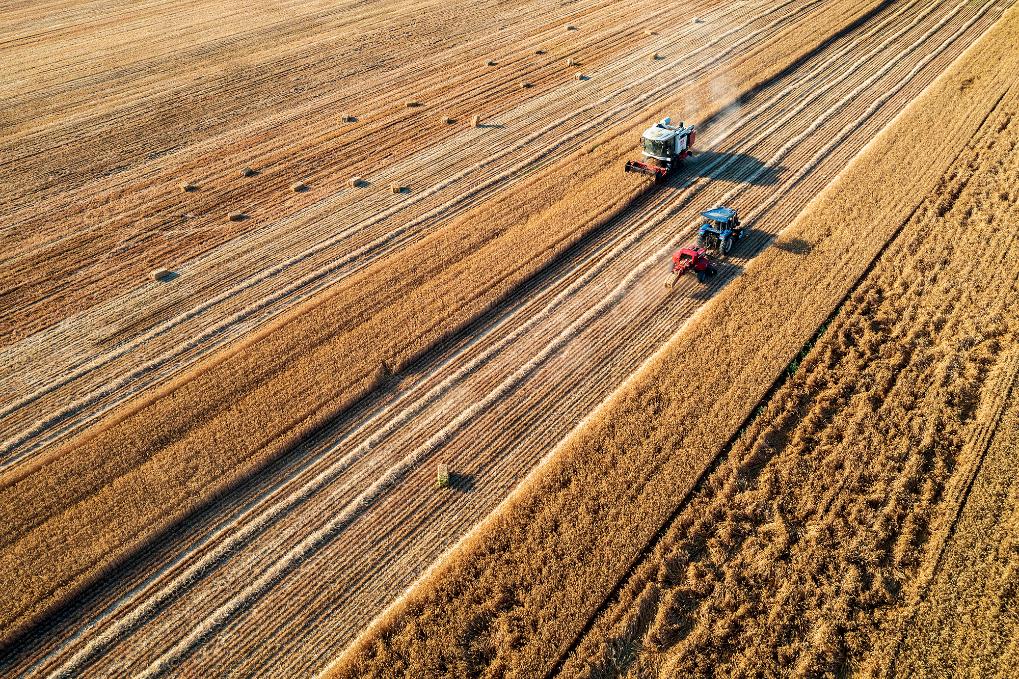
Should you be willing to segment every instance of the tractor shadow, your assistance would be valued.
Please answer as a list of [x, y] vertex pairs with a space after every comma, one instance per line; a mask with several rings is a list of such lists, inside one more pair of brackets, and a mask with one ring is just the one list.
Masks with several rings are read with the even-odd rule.
[[801, 238], [781, 238], [773, 239], [772, 245], [780, 250], [797, 255], [802, 255], [809, 254], [813, 249], [813, 245], [809, 242]]
[[[709, 257], [718, 271], [717, 275], [703, 284], [698, 284], [693, 290], [676, 296], [701, 301], [707, 301], [744, 273], [745, 267], [767, 248], [772, 247], [801, 257], [813, 251], [813, 244], [803, 238], [775, 236], [752, 230], [748, 238], [734, 246], [734, 252], [724, 259], [720, 259], [715, 253], [709, 253]], [[753, 223], [746, 225], [753, 229]]]
[[175, 280], [181, 276], [179, 272], [170, 270], [165, 272], [156, 279], [156, 282], [161, 283], [167, 283]]
[[693, 177], [742, 183], [758, 186], [767, 186], [776, 184], [786, 169], [784, 166], [768, 167], [764, 162], [753, 156], [747, 154], [710, 151], [704, 151], [697, 154], [687, 161], [681, 173]]

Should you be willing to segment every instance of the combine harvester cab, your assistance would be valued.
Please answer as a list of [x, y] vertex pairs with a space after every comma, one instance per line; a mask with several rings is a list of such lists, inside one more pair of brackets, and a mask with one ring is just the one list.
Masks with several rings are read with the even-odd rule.
[[690, 154], [697, 133], [693, 125], [686, 125], [682, 122], [677, 126], [671, 125], [671, 119], [667, 117], [646, 130], [641, 137], [642, 161], [626, 161], [625, 172], [638, 173], [651, 176], [657, 182], [664, 178]]
[[747, 230], [742, 227], [736, 209], [720, 206], [701, 213], [701, 216], [708, 220], [699, 228], [698, 245], [705, 249], [713, 249], [721, 256], [727, 255], [731, 250], [733, 243], [743, 239]]

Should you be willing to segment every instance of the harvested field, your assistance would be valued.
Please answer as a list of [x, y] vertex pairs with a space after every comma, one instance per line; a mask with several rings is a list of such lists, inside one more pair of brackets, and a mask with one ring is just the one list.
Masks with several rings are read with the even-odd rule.
[[[907, 105], [998, 21], [1010, 2], [806, 1], [641, 7], [586, 1], [550, 9], [545, 3], [304, 3], [232, 17], [232, 3], [206, 2], [185, 17], [174, 2], [126, 6], [101, 21], [78, 3], [53, 3], [67, 26], [46, 33], [46, 21], [24, 8], [7, 36], [13, 62], [27, 74], [42, 54], [62, 55], [31, 87], [0, 83], [15, 95], [4, 119], [0, 175], [31, 167], [3, 196], [0, 343], [0, 637], [3, 674], [310, 674], [324, 669], [381, 613], [555, 452], [548, 469], [570, 465], [582, 446], [570, 433], [671, 340], [690, 342], [706, 333], [702, 318], [742, 291], [753, 307], [771, 293], [746, 281], [770, 256], [805, 264], [784, 286], [809, 278], [814, 297], [757, 361], [745, 343], [732, 358], [755, 402], [898, 225], [942, 176], [953, 157], [915, 158], [902, 151], [906, 132], [864, 153], [900, 159], [906, 189], [889, 193], [889, 177], [873, 175], [876, 200], [846, 220], [869, 225], [875, 240], [854, 253], [834, 224], [790, 238], [785, 227]], [[537, 614], [531, 602], [548, 591], [537, 579], [487, 614], [469, 650], [452, 643], [427, 663], [484, 648], [479, 667], [529, 670], [570, 645], [605, 590], [683, 494], [660, 457], [637, 457], [633, 472], [656, 503], [599, 572], [587, 572], [555, 542], [543, 553], [595, 584], [584, 601], [563, 601]], [[754, 234], [706, 289], [689, 280], [666, 297], [663, 264], [674, 244], [691, 236], [689, 217], [717, 202], [738, 203]], [[698, 123], [700, 155], [655, 192], [619, 176], [641, 129], [666, 113]], [[972, 138], [1015, 73], [957, 75], [942, 90], [972, 78], [946, 123], [907, 128], [912, 143], [944, 148]], [[490, 560], [554, 534], [579, 487], [570, 479], [528, 536], [511, 530], [526, 492], [493, 520], [507, 535], [477, 548], [476, 536], [433, 577], [448, 578], [474, 554]], [[169, 31], [138, 61], [130, 40], [152, 40], [153, 24], [195, 22], [186, 53]], [[89, 71], [77, 55], [96, 33], [117, 41], [105, 70]], [[480, 577], [466, 604], [441, 609], [466, 622], [486, 607], [489, 583]], [[587, 492], [623, 479], [624, 456], [589, 479]], [[1007, 58], [1000, 43], [983, 40], [964, 63]], [[680, 463], [691, 483], [710, 457], [706, 449]], [[412, 598], [378, 629], [393, 630], [420, 599]], [[603, 534], [592, 516], [568, 527]], [[604, 509], [625, 517], [634, 495]], [[147, 278], [159, 266], [174, 276], [158, 284]], [[684, 391], [661, 399], [666, 404], [702, 396]], [[375, 163], [383, 146], [393, 162]]]

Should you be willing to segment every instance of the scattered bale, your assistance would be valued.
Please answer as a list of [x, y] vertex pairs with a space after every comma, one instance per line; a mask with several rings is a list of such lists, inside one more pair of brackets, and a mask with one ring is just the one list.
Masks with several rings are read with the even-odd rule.
[[540, 49], [536, 49], [534, 53], [536, 55], [542, 55], [546, 54], [546, 50], [542, 49], [538, 48]]
[[186, 193], [193, 192], [197, 191], [199, 188], [197, 184], [190, 182], [184, 182], [180, 184], [181, 191]]
[[244, 167], [241, 171], [241, 175], [245, 177], [250, 177], [255, 175], [257, 172], [250, 167]]
[[163, 268], [158, 268], [151, 271], [149, 275], [150, 279], [154, 281], [163, 281], [168, 280], [172, 277], [172, 273], [170, 270]]
[[357, 121], [357, 119], [354, 115], [347, 113], [341, 114], [341, 122], [346, 123], [353, 123]]
[[409, 192], [409, 187], [396, 183], [390, 183], [390, 189], [393, 194], [399, 194]]
[[497, 62], [493, 60], [487, 60], [485, 65], [491, 67], [497, 66]]
[[577, 73], [576, 75], [576, 79], [581, 81], [585, 81], [589, 79], [590, 78], [586, 75], [582, 73]]
[[699, 17], [695, 17], [693, 20], [694, 25], [695, 24], [700, 24], [705, 23], [705, 20]]
[[456, 122], [455, 118], [447, 116], [442, 116], [441, 118], [442, 122], [448, 125], [454, 124]]
[[524, 81], [520, 83], [520, 87], [523, 89], [531, 88], [533, 86], [531, 82], [525, 81]]
[[644, 31], [644, 35], [647, 36], [654, 36], [658, 34], [657, 31], [656, 31], [649, 29], [645, 29]]
[[361, 177], [355, 176], [348, 179], [348, 185], [352, 188], [358, 188], [364, 186], [364, 181]]
[[407, 108], [416, 108], [422, 106], [422, 102], [415, 100], [409, 100], [404, 103]]
[[481, 119], [480, 115], [474, 115], [471, 119], [471, 127], [477, 128], [481, 126]]
[[300, 193], [309, 190], [309, 186], [305, 182], [301, 181], [297, 181], [291, 185], [291, 189], [296, 193]]
[[650, 60], [652, 61], [656, 61], [660, 59], [661, 58], [659, 54], [660, 53], [654, 52], [650, 55]]
[[576, 60], [572, 58], [567, 58], [566, 60], [566, 64], [568, 67], [577, 66], [578, 64]]
[[449, 468], [447, 463], [438, 463], [437, 468], [437, 486], [441, 488], [449, 487], [450, 482], [450, 477]]
[[247, 217], [246, 213], [240, 212], [229, 212], [228, 217], [229, 221], [235, 222], [244, 221]]
[[573, 31], [578, 30], [577, 26], [570, 24], [565, 25], [565, 30], [569, 31]]

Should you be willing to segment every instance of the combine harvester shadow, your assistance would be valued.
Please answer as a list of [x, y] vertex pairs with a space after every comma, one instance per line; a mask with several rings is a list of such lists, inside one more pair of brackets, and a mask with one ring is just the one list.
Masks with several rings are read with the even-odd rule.
[[[692, 177], [752, 186], [769, 186], [777, 184], [785, 170], [784, 166], [767, 167], [763, 161], [749, 154], [717, 151], [697, 152], [684, 168], [684, 173]], [[747, 174], [756, 178], [750, 182], [746, 180]]]

